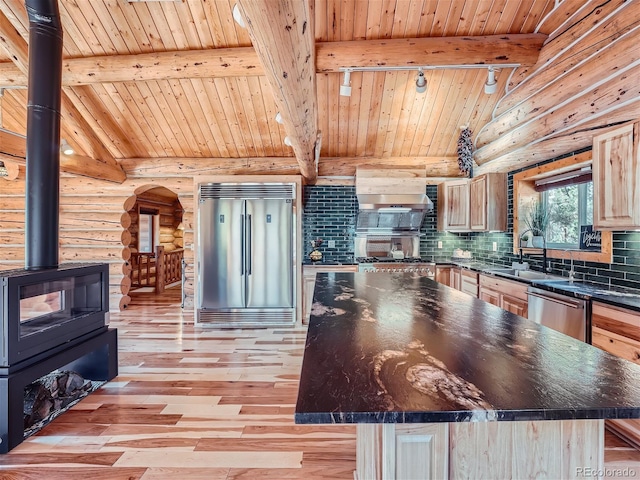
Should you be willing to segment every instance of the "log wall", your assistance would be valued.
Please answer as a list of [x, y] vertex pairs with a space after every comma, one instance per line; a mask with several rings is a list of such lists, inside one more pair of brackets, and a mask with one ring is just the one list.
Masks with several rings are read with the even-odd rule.
[[546, 28], [555, 27], [541, 51], [538, 62], [533, 66], [522, 67], [516, 70], [510, 79], [507, 94], [500, 99], [493, 114], [493, 119], [477, 132], [475, 160], [480, 166], [474, 173], [478, 174], [494, 171], [509, 171], [592, 145], [592, 137], [612, 125], [631, 121], [640, 117], [640, 51], [637, 47], [640, 30], [640, 3], [635, 1], [611, 0], [604, 2], [597, 0], [586, 0], [584, 6], [560, 23], [547, 22]]
[[[130, 199], [136, 190], [150, 186], [167, 188], [178, 195], [178, 201], [184, 211], [182, 221], [184, 228], [179, 234], [178, 243], [187, 246], [184, 253], [187, 264], [186, 277], [186, 306], [193, 306], [193, 251], [188, 248], [193, 242], [193, 176], [154, 177], [130, 176], [124, 183], [119, 184], [66, 174], [62, 174], [60, 184], [60, 262], [97, 262], [109, 264], [110, 280], [110, 309], [115, 312], [124, 309], [129, 305], [131, 242], [131, 217], [128, 212], [131, 207]], [[21, 169], [19, 176], [11, 181], [0, 179], [0, 269], [24, 268], [24, 238], [25, 170]]]

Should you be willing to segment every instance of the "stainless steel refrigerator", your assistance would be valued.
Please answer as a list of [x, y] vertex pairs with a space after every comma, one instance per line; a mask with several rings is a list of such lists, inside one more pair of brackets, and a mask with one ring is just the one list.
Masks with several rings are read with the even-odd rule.
[[198, 293], [196, 323], [225, 327], [283, 326], [295, 324], [295, 184], [278, 183], [270, 184], [220, 184], [209, 183], [198, 185]]

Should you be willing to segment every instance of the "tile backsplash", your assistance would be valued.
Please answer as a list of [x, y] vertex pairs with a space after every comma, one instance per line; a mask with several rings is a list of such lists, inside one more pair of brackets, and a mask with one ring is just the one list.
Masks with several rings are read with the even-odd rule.
[[[358, 206], [354, 186], [306, 186], [304, 192], [303, 235], [305, 260], [311, 251], [310, 241], [321, 237], [324, 242], [321, 248], [325, 261], [347, 263], [353, 262], [355, 225]], [[426, 215], [421, 230], [420, 255], [428, 260], [443, 260], [451, 257], [455, 249], [470, 250], [475, 261], [501, 266], [510, 266], [513, 261], [517, 261], [518, 256], [513, 254], [513, 176], [516, 171], [508, 173], [508, 213], [507, 232], [492, 233], [450, 233], [437, 231], [437, 211], [438, 205], [437, 188], [434, 184], [426, 186], [426, 192], [434, 204], [434, 211]], [[578, 274], [578, 278], [607, 285], [625, 286], [640, 289], [640, 232], [632, 231], [613, 232], [613, 263], [574, 261], [574, 269]], [[570, 260], [550, 259], [553, 274], [568, 276]], [[536, 270], [542, 270], [541, 258], [524, 258]], [[328, 248], [328, 240], [335, 240], [335, 248]], [[527, 168], [529, 168], [562, 158], [558, 157]], [[494, 241], [498, 250], [492, 250]], [[438, 242], [442, 242], [442, 248], [438, 248]]]
[[[304, 260], [307, 260], [312, 249], [310, 241], [320, 238], [324, 241], [320, 249], [323, 254], [323, 262], [353, 263], [354, 249], [354, 234], [358, 203], [355, 194], [355, 186], [305, 186], [303, 198], [303, 223], [302, 227]], [[329, 248], [329, 241], [335, 241], [335, 248]]]

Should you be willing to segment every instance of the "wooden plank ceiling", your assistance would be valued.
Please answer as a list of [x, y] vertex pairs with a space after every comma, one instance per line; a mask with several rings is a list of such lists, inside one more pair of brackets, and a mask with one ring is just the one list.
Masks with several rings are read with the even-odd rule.
[[[290, 118], [282, 126], [275, 121], [278, 103], [262, 62], [258, 62], [248, 30], [239, 26], [231, 16], [235, 0], [136, 1], [114, 0], [59, 0], [64, 33], [63, 114], [62, 135], [80, 156], [94, 158], [108, 166], [128, 165], [159, 158], [236, 159], [256, 157], [288, 157], [292, 167], [297, 167], [294, 151], [283, 142], [286, 135], [297, 127]], [[457, 175], [456, 144], [462, 124], [477, 132], [491, 120], [492, 114], [508, 83], [511, 67], [497, 70], [498, 94], [484, 94], [487, 69], [426, 70], [427, 92], [415, 93], [415, 71], [352, 72], [352, 95], [346, 98], [338, 94], [343, 75], [335, 69], [316, 74], [317, 129], [321, 132], [320, 173], [345, 174], [347, 168], [332, 170], [329, 166], [336, 156], [359, 160], [386, 159], [399, 164], [433, 164], [433, 176]], [[511, 0], [438, 1], [430, 0], [317, 0], [310, 5], [317, 50], [331, 56], [331, 42], [359, 42], [365, 40], [533, 34], [547, 14], [554, 9], [554, 0], [515, 1]], [[1, 98], [2, 128], [22, 135], [26, 134], [26, 51], [28, 40], [28, 22], [22, 0], [0, 0], [0, 86], [8, 87]], [[564, 12], [567, 18], [577, 7]]]

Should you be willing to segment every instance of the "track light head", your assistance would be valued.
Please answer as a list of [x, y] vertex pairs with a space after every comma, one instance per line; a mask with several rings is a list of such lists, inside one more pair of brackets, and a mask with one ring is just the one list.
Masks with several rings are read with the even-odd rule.
[[276, 123], [283, 124], [283, 120], [282, 116], [280, 112], [277, 112], [275, 116]]
[[497, 90], [497, 82], [495, 76], [495, 71], [494, 67], [489, 67], [488, 69], [488, 73], [487, 80], [484, 87], [485, 94], [494, 94]]
[[416, 77], [416, 92], [419, 93], [423, 93], [426, 91], [427, 87], [427, 82], [423, 72], [420, 68], [418, 74]]
[[243, 18], [240, 12], [239, 5], [235, 4], [232, 11], [232, 15], [234, 19], [239, 26], [243, 28], [246, 28], [246, 26]]
[[61, 152], [65, 155], [72, 155], [76, 152], [74, 150], [68, 143], [65, 139], [62, 139], [60, 144], [60, 148]]
[[340, 87], [340, 95], [343, 96], [347, 96], [347, 97], [351, 96], [350, 75], [350, 70], [346, 70], [344, 73], [344, 78], [343, 83]]
[[293, 145], [289, 137], [288, 136], [284, 138], [284, 141], [285, 145], [290, 146], [288, 147], [293, 147]]

